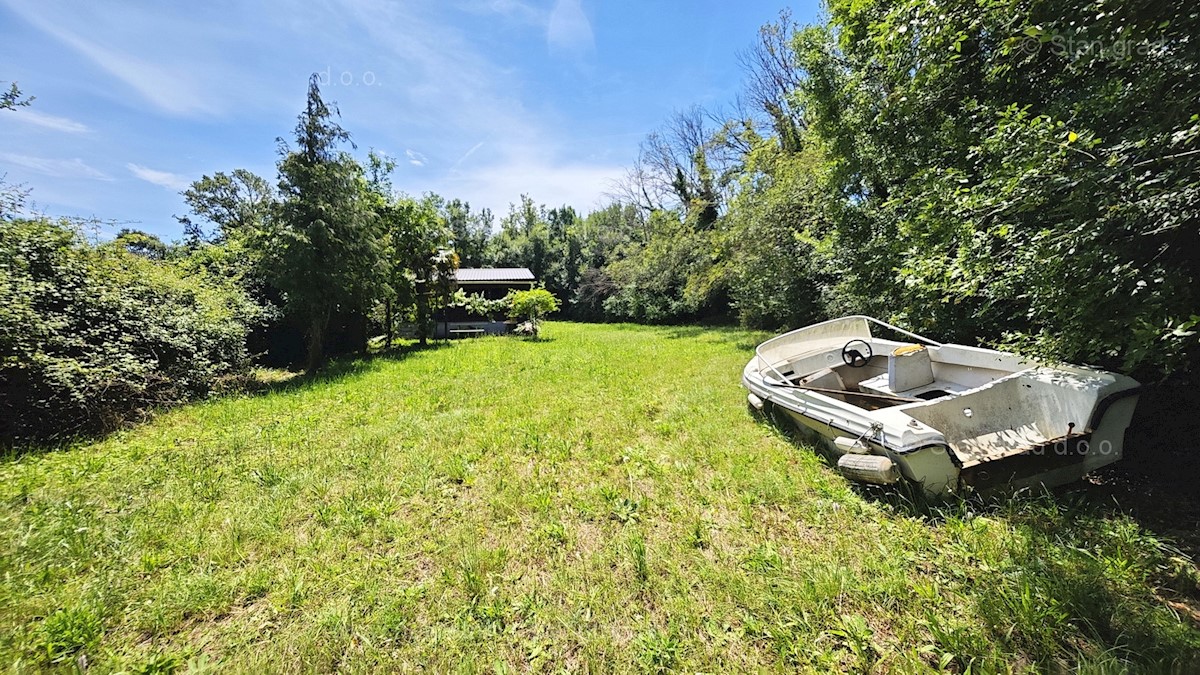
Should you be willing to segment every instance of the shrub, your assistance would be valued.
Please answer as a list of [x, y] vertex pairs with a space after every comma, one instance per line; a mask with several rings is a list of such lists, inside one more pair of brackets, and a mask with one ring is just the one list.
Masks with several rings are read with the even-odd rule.
[[219, 379], [246, 372], [250, 364], [245, 345], [248, 326], [262, 312], [237, 286], [200, 272], [188, 273], [180, 264], [137, 256], [120, 244], [91, 245], [70, 222], [19, 220], [0, 222], [0, 442], [56, 439], [84, 432], [108, 430], [151, 409], [204, 396]]
[[511, 308], [511, 315], [518, 319], [524, 319], [516, 328], [516, 333], [535, 337], [539, 336], [541, 319], [544, 315], [557, 311], [560, 307], [558, 299], [550, 292], [544, 289], [534, 289], [526, 291], [515, 291], [506, 296]]
[[508, 299], [511, 306], [512, 315], [517, 318], [523, 318], [528, 321], [537, 321], [547, 314], [559, 310], [559, 301], [553, 294], [544, 289], [533, 289], [526, 291], [517, 291], [510, 293]]

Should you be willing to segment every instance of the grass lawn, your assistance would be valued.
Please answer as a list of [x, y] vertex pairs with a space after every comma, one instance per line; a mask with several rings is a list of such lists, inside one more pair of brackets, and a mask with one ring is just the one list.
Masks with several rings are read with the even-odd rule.
[[742, 331], [550, 323], [542, 341], [487, 337], [403, 355], [337, 363], [324, 378], [282, 384], [271, 391], [188, 406], [98, 442], [7, 458], [0, 465], [0, 665], [19, 671], [88, 666], [94, 671], [550, 670], [981, 672], [1069, 669], [1197, 672], [1200, 667], [1196, 566], [1126, 518], [1109, 516], [1074, 497], [1029, 499], [986, 508], [962, 504], [923, 514], [854, 489], [809, 451], [748, 414], [738, 379], [759, 335]]

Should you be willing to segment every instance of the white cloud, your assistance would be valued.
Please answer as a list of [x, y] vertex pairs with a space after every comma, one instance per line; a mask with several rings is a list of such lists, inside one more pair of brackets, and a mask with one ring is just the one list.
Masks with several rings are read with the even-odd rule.
[[579, 57], [591, 54], [595, 47], [593, 31], [589, 20], [582, 8], [579, 0], [557, 0], [547, 26], [547, 42], [552, 51]]
[[476, 207], [491, 208], [498, 217], [506, 214], [508, 205], [517, 202], [521, 194], [527, 194], [537, 202], [552, 207], [570, 205], [585, 213], [606, 203], [605, 193], [611, 192], [612, 183], [623, 175], [624, 167], [613, 165], [601, 166], [577, 163], [557, 162], [545, 158], [525, 157], [497, 163], [456, 174], [448, 178], [439, 188], [446, 194], [463, 199]]
[[[387, 136], [402, 128], [409, 139], [420, 139], [425, 156], [413, 150], [406, 152], [409, 163], [397, 175], [396, 186], [412, 195], [431, 190], [448, 197], [467, 200], [476, 208], [489, 208], [501, 216], [524, 193], [549, 206], [569, 204], [583, 211], [603, 204], [613, 181], [623, 176], [624, 168], [613, 161], [584, 158], [564, 130], [555, 126], [543, 111], [531, 110], [519, 96], [526, 87], [524, 70], [504, 67], [490, 58], [476, 38], [422, 11], [420, 3], [391, 3], [380, 0], [339, 0], [368, 37], [361, 44], [377, 46], [364, 58], [376, 71], [397, 73], [387, 79], [387, 97], [374, 95], [382, 90], [342, 88], [335, 94], [359, 96], [353, 109], [348, 103], [341, 108]], [[519, 0], [480, 1], [467, 6], [468, 11], [501, 13], [527, 26], [528, 36], [544, 35], [548, 42], [577, 56], [591, 50], [594, 44], [590, 23], [576, 0], [562, 0], [556, 8], [557, 20]], [[421, 167], [448, 167], [435, 173]], [[345, 119], [348, 129], [358, 123]]]
[[213, 102], [204, 96], [189, 73], [183, 70], [173, 70], [157, 63], [140, 59], [122, 51], [109, 48], [84, 38], [67, 28], [61, 23], [17, 2], [9, 2], [8, 6], [23, 18], [43, 32], [79, 53], [98, 67], [132, 88], [146, 100], [162, 110], [173, 114], [209, 113], [214, 111]]
[[107, 181], [113, 180], [110, 176], [92, 167], [79, 158], [75, 158], [67, 160], [43, 158], [4, 152], [0, 154], [0, 161], [8, 163], [38, 173], [55, 178], [72, 179], [80, 178]]
[[19, 108], [7, 113], [7, 118], [66, 133], [84, 133], [91, 130], [85, 125], [67, 118], [50, 115], [28, 108]]
[[406, 149], [405, 153], [409, 160], [409, 163], [418, 167], [423, 167], [427, 162], [427, 158], [421, 153], [410, 149]]
[[153, 169], [129, 162], [126, 166], [131, 173], [141, 180], [175, 191], [181, 191], [187, 188], [192, 181], [186, 177], [178, 174]]
[[[370, 66], [382, 84], [377, 88], [362, 87], [335, 91], [336, 98], [356, 97], [353, 114], [348, 102], [342, 111], [376, 123], [385, 120], [389, 129], [403, 128], [411, 138], [419, 134], [438, 139], [495, 134], [508, 138], [532, 139], [544, 136], [518, 97], [521, 86], [520, 73], [500, 67], [480, 52], [476, 38], [450, 25], [421, 3], [394, 3], [381, 0], [340, 0], [342, 18], [351, 17], [355, 24], [344, 29], [353, 34], [365, 32], [361, 52], [353, 56]], [[425, 147], [425, 151], [437, 158], [441, 149]], [[377, 105], [379, 112], [368, 109]]]

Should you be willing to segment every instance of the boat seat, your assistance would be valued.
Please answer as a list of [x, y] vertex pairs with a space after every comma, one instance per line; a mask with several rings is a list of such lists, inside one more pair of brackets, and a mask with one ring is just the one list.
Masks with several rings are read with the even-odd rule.
[[900, 393], [932, 384], [934, 379], [929, 351], [922, 345], [911, 344], [896, 348], [888, 357], [888, 387], [892, 393]]

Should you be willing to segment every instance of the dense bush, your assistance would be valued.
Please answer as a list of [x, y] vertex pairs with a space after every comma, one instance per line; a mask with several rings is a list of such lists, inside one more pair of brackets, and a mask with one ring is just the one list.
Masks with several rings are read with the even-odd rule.
[[698, 230], [692, 219], [680, 218], [676, 212], [657, 211], [648, 216], [646, 240], [631, 242], [621, 250], [622, 257], [605, 268], [617, 290], [604, 301], [604, 311], [613, 319], [650, 323], [680, 323], [714, 316], [722, 313], [727, 303], [720, 287], [714, 285], [712, 242], [712, 232]]
[[239, 288], [176, 262], [153, 260], [130, 252], [121, 242], [93, 246], [70, 223], [41, 220], [0, 221], [0, 439], [6, 442], [60, 438], [83, 432], [108, 429], [151, 409], [204, 396], [223, 378], [244, 373], [250, 364], [245, 346], [248, 327], [261, 312]]
[[1200, 51], [1194, 38], [1200, 19], [1191, 4], [1172, 2], [1113, 6], [1095, 1], [1002, 3], [838, 0], [830, 3], [829, 24], [801, 31], [795, 43], [802, 80], [799, 90], [810, 142], [822, 149], [824, 192], [839, 199], [826, 201], [832, 250], [839, 252], [838, 267], [848, 271], [837, 289], [866, 309], [950, 339], [996, 342], [1044, 357], [1086, 361], [1153, 375], [1194, 368], [1197, 356], [1197, 197], [1200, 193], [1200, 120], [1194, 104], [1200, 81]]

